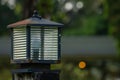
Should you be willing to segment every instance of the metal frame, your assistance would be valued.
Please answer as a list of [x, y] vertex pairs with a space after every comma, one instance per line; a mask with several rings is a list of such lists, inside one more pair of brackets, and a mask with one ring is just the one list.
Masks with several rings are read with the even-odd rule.
[[59, 25], [52, 24], [54, 25], [50, 24], [27, 24], [27, 26], [41, 26], [42, 27], [47, 26], [51, 27], [49, 26], [54, 27], [63, 27], [63, 24]]
[[61, 28], [58, 27], [58, 60], [61, 60]]
[[35, 69], [31, 68], [27, 68], [25, 69], [16, 69], [12, 70], [12, 73], [25, 73], [29, 72], [27, 73], [32, 72], [51, 72], [60, 73], [60, 70], [54, 70], [42, 69]]
[[23, 59], [25, 60], [21, 59], [23, 60], [19, 59], [17, 60], [12, 60], [11, 63], [21, 63], [19, 64], [26, 63], [39, 63], [52, 64], [60, 63], [60, 60], [33, 60]]
[[[61, 70], [51, 70], [43, 69], [45, 70], [41, 69], [33, 69], [29, 68], [27, 69], [20, 69], [12, 70], [12, 74], [13, 80], [15, 80], [15, 76], [13, 75], [18, 74], [24, 74], [22, 73], [30, 74], [28, 73], [32, 74], [31, 73], [35, 75], [38, 75], [39, 73], [39, 76], [42, 76], [42, 79], [45, 78], [47, 77], [45, 76], [42, 75], [45, 74], [43, 75], [47, 74], [45, 73], [50, 74], [52, 73], [52, 76], [56, 76], [54, 75], [53, 74], [54, 74], [58, 75], [56, 77], [57, 80], [59, 80], [60, 73], [59, 75], [60, 71]], [[49, 76], [50, 75], [48, 75], [48, 76]]]
[[[12, 39], [11, 43], [12, 47], [12, 53], [11, 51], [12, 55], [12, 61], [10, 62], [15, 63], [52, 63], [50, 64], [60, 63], [61, 57], [61, 27], [57, 27], [58, 31], [58, 54], [57, 52], [58, 56], [58, 60], [33, 60], [29, 59], [31, 58], [31, 53], [30, 55], [31, 49], [30, 51], [31, 47], [31, 41], [30, 43], [31, 39], [30, 41], [31, 37], [31, 33], [30, 35], [31, 30], [31, 26], [27, 26], [26, 29], [27, 43], [26, 42], [27, 46], [26, 45], [27, 48], [26, 53], [27, 59], [20, 59], [14, 60], [13, 57], [14, 53], [13, 55], [13, 28], [11, 32], [12, 32], [11, 39], [12, 37], [11, 41]], [[41, 27], [41, 37], [42, 41], [40, 42], [42, 42], [41, 46], [44, 47], [44, 43], [43, 45], [44, 41], [44, 26], [38, 26]], [[41, 49], [42, 53], [41, 51], [41, 56], [44, 56], [43, 52], [43, 48], [41, 48], [42, 50]]]
[[12, 61], [13, 59], [13, 28], [10, 29], [11, 35], [10, 34], [11, 40], [11, 55], [10, 56]]
[[27, 36], [26, 34], [27, 38], [27, 51], [26, 49], [27, 53], [26, 51], [27, 57], [27, 59], [30, 60], [31, 54], [30, 56], [31, 49], [30, 51], [31, 47], [31, 44], [30, 46], [31, 40], [30, 41], [31, 37], [30, 33], [31, 31], [30, 30], [30, 26], [27, 26], [26, 28]]
[[45, 28], [41, 27], [41, 59], [44, 60], [44, 29]]
[[12, 75], [12, 80], [15, 80], [15, 76], [13, 72]]

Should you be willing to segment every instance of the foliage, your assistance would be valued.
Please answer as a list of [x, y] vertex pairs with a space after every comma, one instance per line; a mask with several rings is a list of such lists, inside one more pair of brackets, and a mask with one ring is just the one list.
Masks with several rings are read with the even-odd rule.
[[110, 29], [109, 30], [110, 34], [112, 34], [116, 39], [118, 43], [119, 51], [119, 58], [120, 56], [120, 9], [119, 4], [120, 6], [120, 0], [115, 0], [117, 1], [111, 0], [107, 0], [107, 2], [109, 9], [108, 7], [108, 11], [109, 15], [108, 13], [109, 25]]
[[[41, 16], [46, 18], [50, 18], [55, 21], [60, 22], [65, 24], [65, 27], [63, 33], [64, 35], [68, 35], [68, 36], [72, 35], [76, 36], [77, 35], [107, 35], [108, 33], [108, 27], [106, 17], [104, 13], [105, 12], [107, 12], [106, 3], [101, 0], [81, 0], [83, 2], [84, 6], [83, 8], [79, 9], [78, 9], [75, 7], [77, 3], [79, 0], [73, 0], [75, 1], [67, 0], [68, 1], [60, 0], [62, 1], [56, 0], [37, 0], [33, 2], [35, 3], [30, 3], [32, 2], [28, 0], [24, 1], [21, 1], [17, 0], [16, 3], [16, 8], [15, 6], [14, 10], [9, 8], [7, 5], [8, 4], [2, 5], [0, 3], [0, 11], [5, 15], [0, 15], [1, 16], [1, 20], [0, 21], [2, 22], [1, 26], [3, 26], [0, 30], [1, 33], [6, 33], [6, 25], [9, 23], [16, 22], [19, 18], [19, 20], [25, 18], [26, 18], [32, 14], [33, 10], [33, 9], [37, 9], [41, 15]], [[73, 9], [69, 11], [65, 10], [65, 6], [67, 2], [71, 2], [72, 3], [74, 7]]]
[[7, 33], [8, 35], [7, 25], [11, 23], [16, 21], [17, 20], [17, 16], [15, 15], [14, 11], [10, 9], [7, 5], [8, 4], [2, 5], [0, 3], [0, 14], [1, 12], [0, 17], [0, 35], [6, 34]]

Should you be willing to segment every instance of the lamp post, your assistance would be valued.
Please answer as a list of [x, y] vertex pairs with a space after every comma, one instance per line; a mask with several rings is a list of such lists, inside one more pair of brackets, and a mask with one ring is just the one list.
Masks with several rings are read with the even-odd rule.
[[51, 77], [51, 80], [59, 80], [59, 70], [50, 70], [50, 64], [55, 64], [60, 62], [61, 53], [60, 52], [60, 43], [61, 32], [60, 32], [63, 25], [63, 24], [55, 22], [45, 19], [38, 15], [37, 11], [34, 11], [34, 12], [33, 16], [27, 19], [8, 25], [8, 29], [9, 27], [11, 30], [11, 40], [12, 44], [11, 44], [12, 49], [11, 56], [11, 63], [13, 63], [21, 66], [19, 67], [21, 68], [13, 70], [13, 80], [49, 80]]

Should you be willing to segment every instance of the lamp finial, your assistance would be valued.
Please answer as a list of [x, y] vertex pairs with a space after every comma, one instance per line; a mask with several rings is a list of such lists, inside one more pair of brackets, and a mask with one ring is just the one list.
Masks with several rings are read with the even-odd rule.
[[32, 18], [33, 17], [40, 18], [41, 20], [41, 15], [40, 17], [37, 10], [34, 10]]

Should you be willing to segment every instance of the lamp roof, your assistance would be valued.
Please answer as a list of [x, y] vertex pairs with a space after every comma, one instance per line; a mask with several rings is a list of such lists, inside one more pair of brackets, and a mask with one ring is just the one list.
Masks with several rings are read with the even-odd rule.
[[51, 21], [47, 19], [45, 19], [38, 15], [37, 11], [35, 9], [33, 16], [27, 19], [25, 19], [21, 21], [19, 21], [15, 23], [10, 24], [6, 27], [11, 28], [22, 26], [54, 26], [59, 27], [63, 26], [63, 24], [52, 21]]

